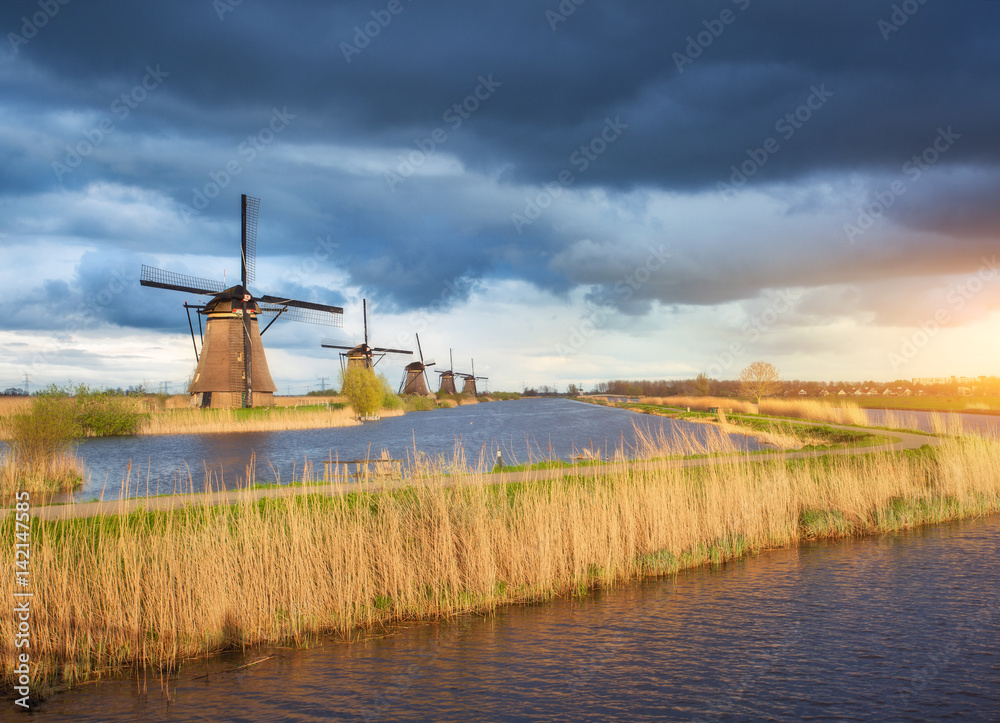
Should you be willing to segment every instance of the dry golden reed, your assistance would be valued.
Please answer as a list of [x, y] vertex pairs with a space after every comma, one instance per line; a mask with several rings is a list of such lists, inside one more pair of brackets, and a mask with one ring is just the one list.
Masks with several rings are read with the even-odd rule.
[[852, 402], [838, 402], [836, 406], [814, 399], [791, 399], [763, 398], [758, 405], [746, 400], [714, 397], [675, 396], [673, 397], [645, 397], [640, 399], [640, 403], [703, 411], [721, 409], [728, 413], [745, 414], [762, 414], [841, 424], [865, 426], [869, 423], [867, 412]]
[[[257, 409], [251, 414], [235, 409], [204, 410], [200, 409], [178, 410], [151, 414], [140, 429], [139, 434], [171, 434], [267, 431], [353, 426], [360, 424], [354, 412], [348, 408], [334, 409], [299, 409], [274, 407]], [[379, 414], [383, 417], [401, 416], [404, 410], [384, 410]]]
[[[1000, 510], [1000, 445], [995, 438], [949, 438], [935, 454], [879, 454], [794, 461], [736, 458], [701, 467], [676, 468], [652, 459], [709, 448], [713, 440], [692, 446], [647, 434], [640, 442], [649, 460], [627, 461], [619, 454], [592, 477], [496, 486], [481, 469], [465, 477], [445, 478], [431, 469], [408, 490], [373, 495], [364, 500], [312, 496], [240, 503], [224, 507], [195, 506], [173, 513], [111, 517], [102, 521], [34, 524], [31, 535], [32, 635], [33, 678], [70, 682], [105, 676], [136, 665], [171, 670], [182, 660], [208, 652], [283, 641], [304, 642], [322, 631], [348, 632], [393, 620], [432, 618], [564, 594], [643, 575], [658, 574], [809, 538], [883, 531]], [[10, 682], [15, 621], [10, 606], [0, 607], [0, 640], [4, 640], [3, 675]], [[0, 523], [0, 553], [13, 560], [14, 521], [10, 515]], [[5, 564], [0, 587], [4, 599], [13, 600], [14, 571]], [[719, 429], [714, 443], [726, 445]]]
[[849, 425], [865, 426], [869, 424], [868, 416], [864, 409], [851, 402], [837, 402], [837, 406], [814, 399], [786, 399], [764, 398], [760, 400], [759, 409], [761, 414], [810, 420]]
[[672, 407], [683, 409], [689, 408], [698, 411], [708, 411], [715, 408], [724, 409], [730, 412], [746, 414], [757, 414], [757, 406], [751, 402], [737, 399], [705, 396], [674, 396], [670, 397], [641, 397], [639, 403]]
[[0, 419], [12, 415], [28, 411], [31, 407], [32, 399], [28, 397], [0, 396]]

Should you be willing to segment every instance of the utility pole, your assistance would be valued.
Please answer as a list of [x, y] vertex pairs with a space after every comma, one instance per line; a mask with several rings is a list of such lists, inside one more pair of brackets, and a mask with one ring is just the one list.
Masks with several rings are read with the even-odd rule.
[[325, 392], [325, 381], [329, 378], [327, 377], [320, 377], [319, 379], [321, 383], [321, 392]]
[[25, 375], [25, 394], [30, 397], [29, 382], [29, 376], [26, 372]]

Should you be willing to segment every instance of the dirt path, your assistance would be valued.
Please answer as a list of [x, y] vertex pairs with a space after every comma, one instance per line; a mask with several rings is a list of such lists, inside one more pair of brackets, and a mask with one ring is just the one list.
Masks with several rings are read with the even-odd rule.
[[[189, 505], [217, 505], [301, 495], [319, 494], [337, 496], [356, 491], [377, 492], [411, 486], [412, 481], [348, 481], [344, 478], [339, 481], [309, 485], [248, 490], [244, 489], [202, 493], [32, 507], [31, 516], [46, 520], [62, 520], [103, 515], [121, 515], [141, 510], [160, 511], [180, 509]], [[795, 459], [833, 455], [849, 455], [882, 450], [897, 451], [920, 448], [924, 445], [938, 446], [941, 441], [937, 436], [794, 420], [783, 420], [806, 426], [824, 426], [851, 431], [860, 431], [886, 437], [887, 444], [827, 450], [765, 454], [741, 454], [707, 458], [649, 461], [639, 460], [627, 463], [647, 469], [662, 469]], [[545, 480], [569, 475], [580, 477], [598, 476], [606, 471], [607, 465], [475, 475], [467, 476], [477, 484], [498, 484]], [[890, 443], [888, 438], [899, 440]]]

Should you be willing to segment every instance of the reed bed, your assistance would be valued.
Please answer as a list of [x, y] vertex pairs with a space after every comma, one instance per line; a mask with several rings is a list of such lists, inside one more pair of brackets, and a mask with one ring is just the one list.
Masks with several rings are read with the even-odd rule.
[[[229, 409], [207, 410], [197, 409], [169, 411], [150, 415], [139, 430], [139, 434], [173, 434], [269, 431], [354, 426], [360, 424], [354, 412], [350, 408], [329, 409], [258, 408], [253, 410]], [[383, 417], [402, 416], [404, 410], [384, 410], [379, 414]]]
[[32, 401], [31, 397], [0, 396], [0, 419], [16, 414], [25, 412], [30, 409]]
[[760, 414], [795, 418], [849, 425], [865, 426], [869, 425], [869, 418], [864, 409], [851, 402], [837, 402], [837, 406], [814, 399], [787, 399], [765, 398], [760, 401], [759, 408]]
[[671, 397], [640, 397], [640, 403], [660, 406], [664, 406], [701, 411], [709, 411], [713, 409], [724, 409], [731, 413], [754, 414], [758, 412], [755, 404], [744, 400], [704, 396], [673, 396]]
[[[1000, 442], [980, 437], [950, 438], [934, 453], [876, 454], [787, 461], [742, 458], [698, 468], [667, 468], [655, 458], [729, 445], [719, 430], [715, 440], [678, 442], [647, 434], [639, 443], [648, 459], [628, 462], [620, 452], [603, 467], [599, 476], [494, 485], [482, 466], [468, 476], [444, 478], [442, 468], [429, 467], [408, 486], [392, 492], [282, 498], [217, 507], [202, 505], [171, 513], [148, 513], [31, 525], [32, 680], [68, 684], [144, 667], [172, 672], [183, 660], [210, 652], [270, 643], [306, 644], [324, 631], [344, 635], [397, 620], [435, 618], [572, 593], [641, 576], [659, 575], [756, 551], [822, 537], [881, 532], [1000, 510]], [[11, 683], [16, 622], [10, 606], [1, 607], [0, 618], [4, 681]], [[0, 524], [0, 553], [13, 560], [14, 520], [9, 514]], [[14, 568], [4, 565], [0, 586], [7, 601], [15, 592]]]

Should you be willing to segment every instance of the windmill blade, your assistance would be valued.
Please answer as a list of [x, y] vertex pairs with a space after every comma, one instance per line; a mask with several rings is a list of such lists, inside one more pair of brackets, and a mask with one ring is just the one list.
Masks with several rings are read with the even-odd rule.
[[222, 282], [198, 278], [154, 268], [146, 265], [142, 265], [140, 280], [140, 285], [212, 296], [222, 292], [225, 288]]
[[322, 304], [291, 299], [269, 295], [260, 295], [256, 300], [272, 304], [307, 309], [325, 312], [341, 316], [343, 315], [343, 307]]
[[409, 350], [394, 349], [388, 348], [383, 348], [373, 347], [371, 351], [382, 353], [403, 354], [412, 356], [413, 352]]
[[293, 321], [329, 326], [342, 327], [343, 323], [343, 309], [339, 307], [266, 295], [258, 297], [262, 313], [266, 315], [279, 315]]
[[255, 277], [256, 251], [256, 241], [260, 200], [243, 194], [241, 198], [242, 213], [241, 254], [241, 275], [243, 288], [247, 288], [249, 284]]
[[421, 363], [424, 363], [423, 357], [422, 350], [419, 339], [419, 334], [415, 334], [415, 336], [418, 348], [419, 356]]
[[341, 344], [338, 340], [330, 338], [323, 338], [320, 345], [324, 348], [333, 348], [350, 350], [355, 348], [360, 345], [355, 344], [349, 346]]
[[425, 363], [421, 362], [425, 368], [428, 368], [436, 365], [436, 363], [434, 360]]
[[298, 322], [337, 327], [342, 326], [342, 317], [333, 313], [295, 306], [266, 303], [258, 303], [262, 316], [280, 318]]

